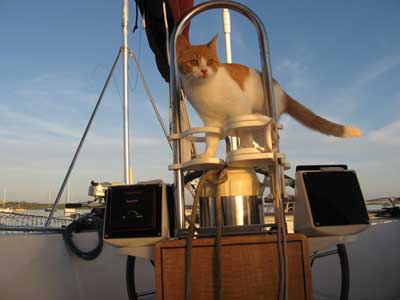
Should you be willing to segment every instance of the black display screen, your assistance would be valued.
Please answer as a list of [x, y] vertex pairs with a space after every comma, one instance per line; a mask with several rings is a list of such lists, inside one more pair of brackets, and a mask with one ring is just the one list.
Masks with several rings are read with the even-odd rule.
[[362, 193], [355, 173], [351, 171], [325, 171], [323, 172], [303, 172], [303, 178], [310, 205], [314, 223], [315, 226], [337, 226], [344, 225], [369, 224], [369, 218]]
[[162, 197], [162, 186], [157, 184], [151, 185], [145, 185], [138, 184], [134, 185], [113, 186], [108, 189], [107, 194], [105, 222], [105, 238], [149, 237], [161, 235], [161, 219]]

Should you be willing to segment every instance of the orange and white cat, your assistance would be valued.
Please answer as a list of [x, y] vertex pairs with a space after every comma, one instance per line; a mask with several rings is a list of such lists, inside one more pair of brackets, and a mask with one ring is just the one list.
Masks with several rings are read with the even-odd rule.
[[[234, 116], [250, 114], [257, 114], [270, 115], [266, 109], [260, 71], [240, 64], [225, 64], [220, 62], [217, 53], [217, 35], [208, 44], [200, 45], [191, 45], [186, 38], [180, 37], [177, 44], [178, 62], [183, 89], [190, 102], [206, 126], [222, 128], [225, 121]], [[287, 113], [302, 124], [321, 133], [338, 137], [358, 137], [362, 134], [360, 130], [351, 126], [333, 123], [315, 114], [292, 98], [282, 89], [277, 81], [273, 79], [273, 86], [278, 116]], [[203, 156], [213, 157], [218, 149], [219, 137], [208, 133], [206, 138], [207, 146]], [[241, 136], [241, 145], [247, 139]]]

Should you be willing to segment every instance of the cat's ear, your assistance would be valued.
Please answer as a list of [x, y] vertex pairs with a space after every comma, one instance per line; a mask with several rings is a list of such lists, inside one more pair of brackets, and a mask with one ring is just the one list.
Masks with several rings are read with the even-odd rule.
[[178, 37], [176, 45], [177, 53], [179, 53], [184, 50], [190, 47], [191, 45], [189, 41], [185, 35], [180, 35]]
[[209, 48], [217, 48], [218, 33], [216, 34], [215, 34], [213, 38], [211, 40], [207, 45]]

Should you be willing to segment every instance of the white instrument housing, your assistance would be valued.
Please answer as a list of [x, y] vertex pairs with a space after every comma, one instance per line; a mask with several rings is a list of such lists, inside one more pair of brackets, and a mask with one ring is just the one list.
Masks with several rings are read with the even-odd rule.
[[350, 170], [305, 170], [296, 172], [295, 204], [294, 223], [294, 232], [303, 233], [308, 236], [319, 236], [348, 235], [358, 233], [365, 230], [370, 226], [368, 214], [358, 181], [355, 172]]

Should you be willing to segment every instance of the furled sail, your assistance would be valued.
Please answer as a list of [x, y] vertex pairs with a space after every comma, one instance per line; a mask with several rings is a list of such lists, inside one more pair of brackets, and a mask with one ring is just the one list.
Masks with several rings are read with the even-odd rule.
[[[154, 53], [158, 69], [164, 79], [168, 82], [169, 80], [169, 70], [166, 46], [166, 31], [163, 8], [163, 2], [165, 2], [166, 10], [166, 18], [168, 22], [169, 37], [171, 35], [175, 25], [180, 19], [184, 15], [193, 7], [194, 0], [136, 0], [136, 3], [145, 22], [146, 26], [146, 33], [150, 47]], [[187, 26], [183, 33], [189, 40], [189, 26]]]

